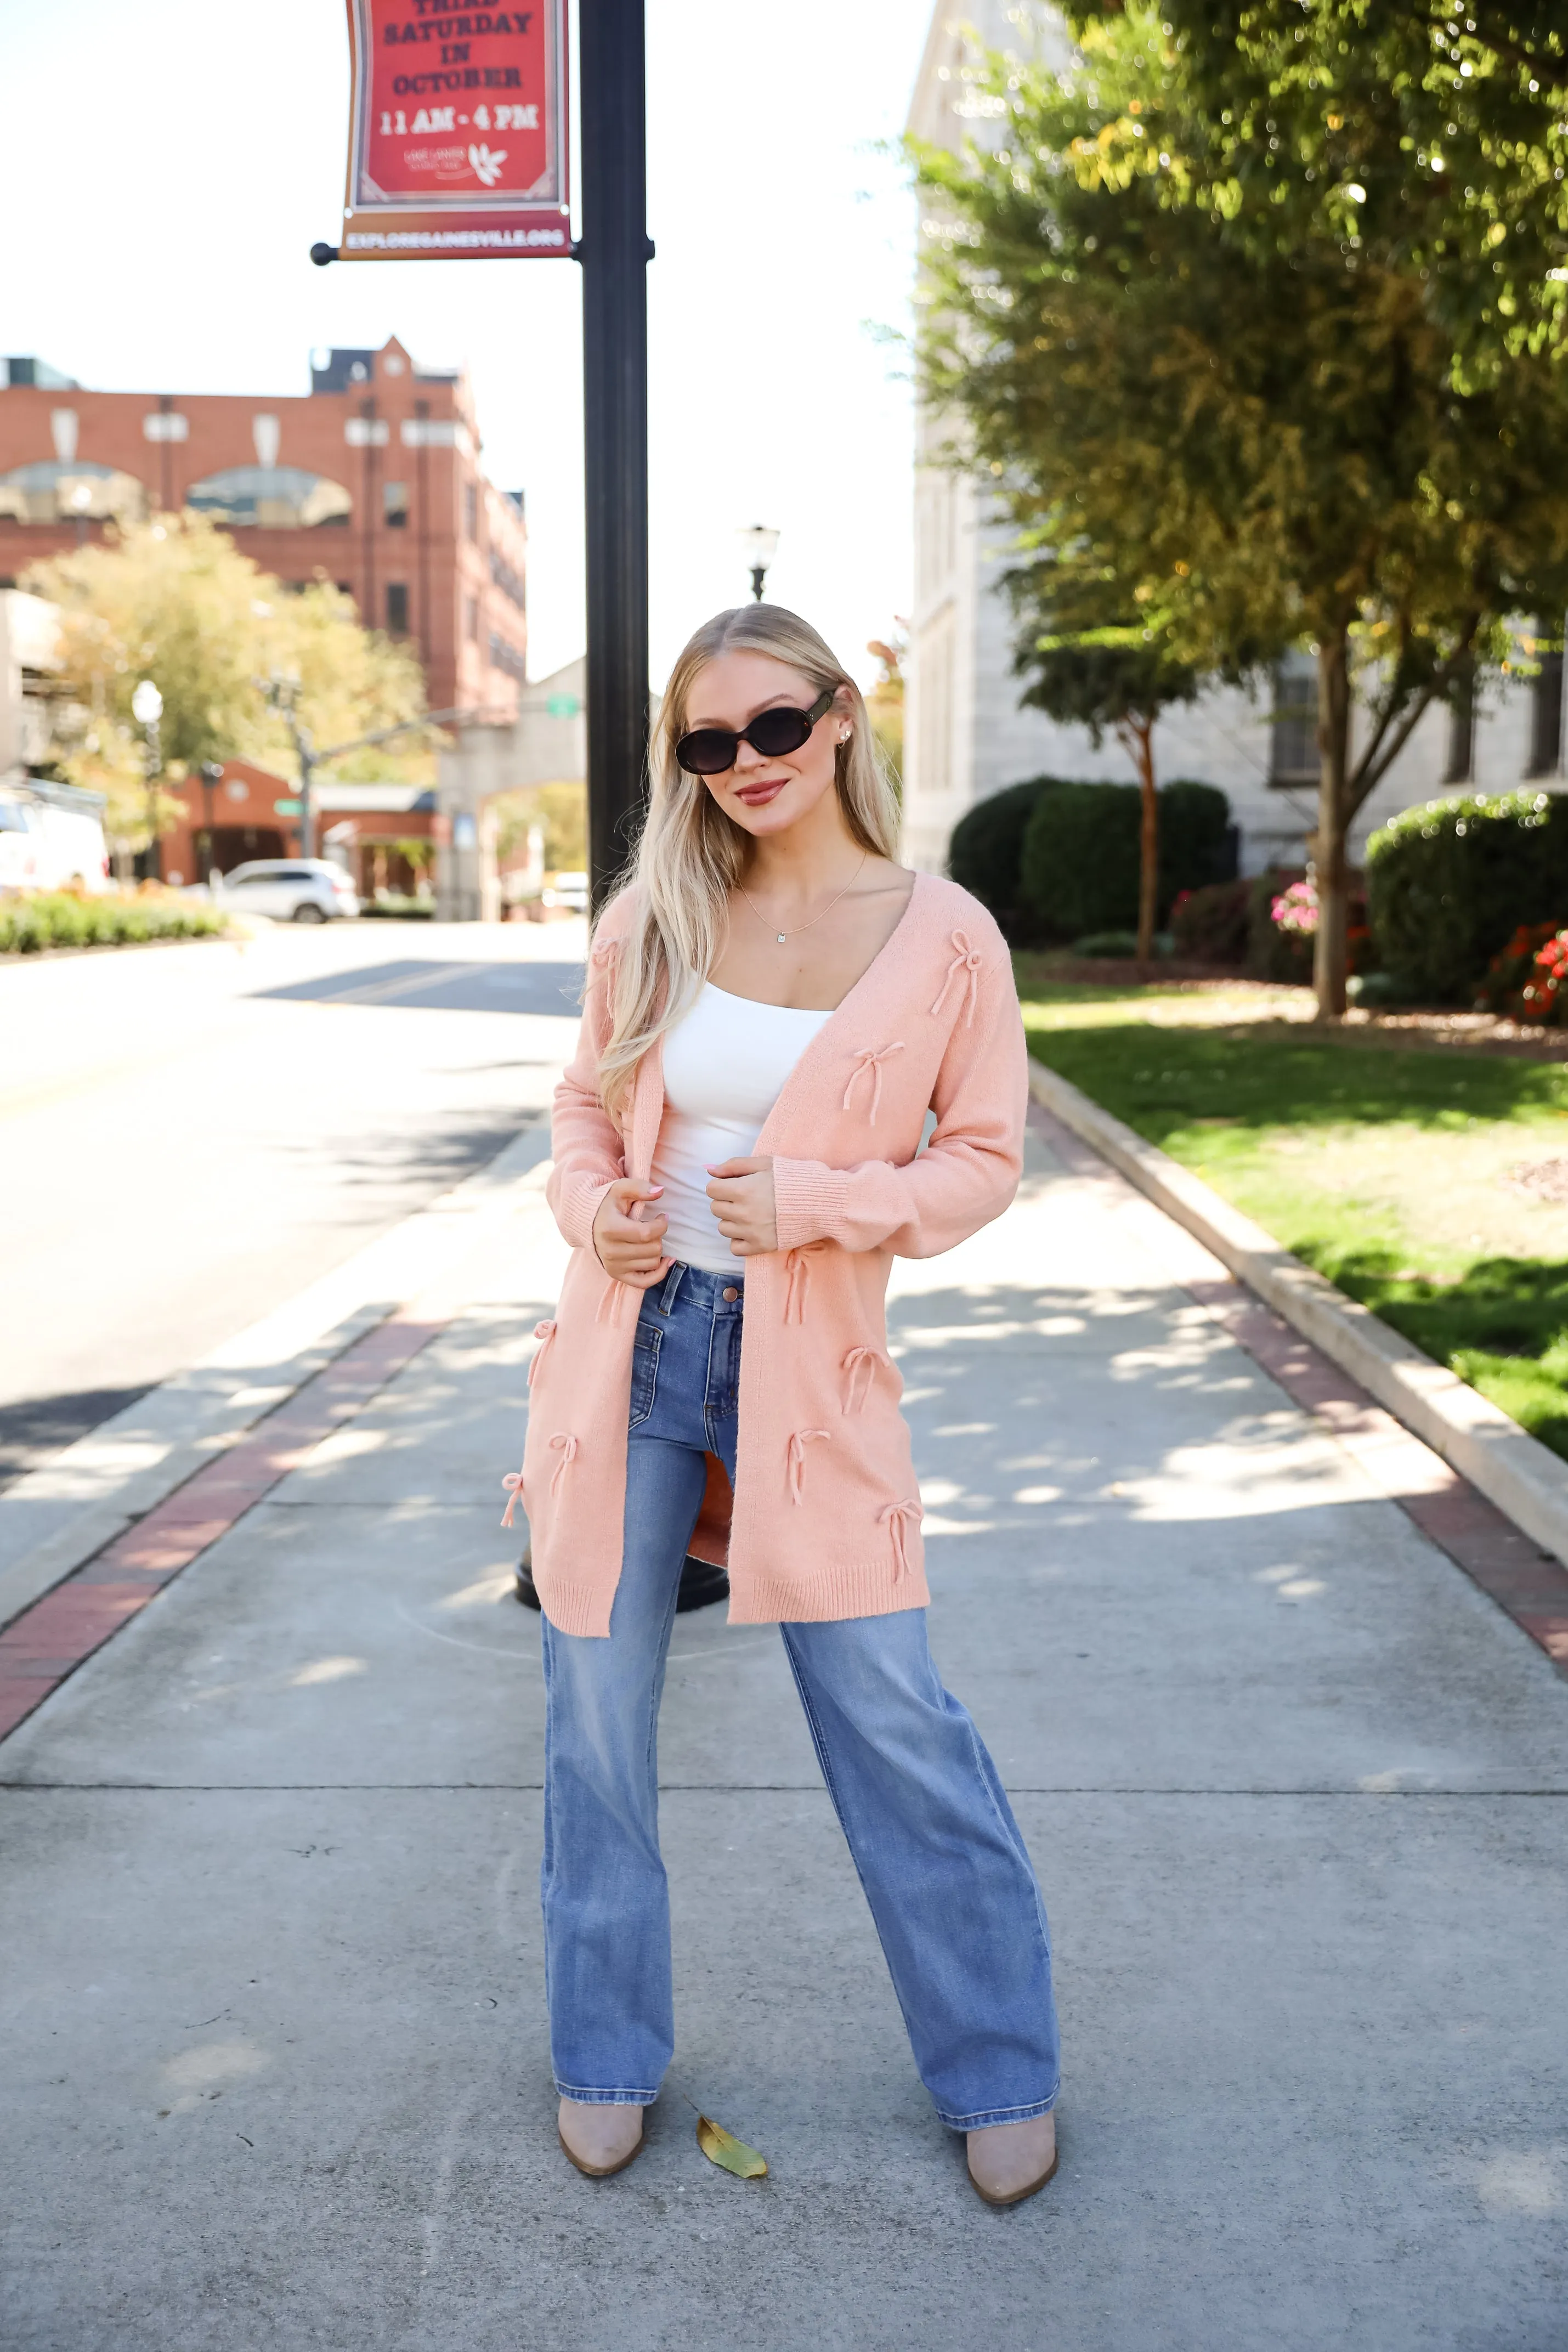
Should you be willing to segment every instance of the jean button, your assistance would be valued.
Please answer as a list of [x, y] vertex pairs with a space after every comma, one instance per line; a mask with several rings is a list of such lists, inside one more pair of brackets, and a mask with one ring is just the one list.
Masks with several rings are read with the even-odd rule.
[[732, 1303], [737, 1300], [739, 1295], [738, 1289], [734, 1286], [727, 1286], [722, 1292], [722, 1298], [727, 1302]]

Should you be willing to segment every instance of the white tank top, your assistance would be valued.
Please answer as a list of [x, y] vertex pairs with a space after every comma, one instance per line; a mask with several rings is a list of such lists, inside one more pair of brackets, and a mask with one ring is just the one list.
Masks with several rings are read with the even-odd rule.
[[665, 1188], [656, 1206], [669, 1220], [664, 1245], [668, 1256], [712, 1273], [745, 1272], [718, 1227], [706, 1192], [709, 1165], [753, 1153], [762, 1128], [801, 1054], [831, 1013], [778, 1007], [727, 993], [707, 982], [691, 1010], [664, 1040], [664, 1110], [653, 1164], [653, 1181]]

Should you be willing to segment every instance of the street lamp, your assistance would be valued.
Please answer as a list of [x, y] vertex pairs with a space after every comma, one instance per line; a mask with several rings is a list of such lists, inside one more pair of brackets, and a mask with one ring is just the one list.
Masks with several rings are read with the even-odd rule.
[[145, 735], [144, 765], [149, 836], [148, 879], [162, 879], [162, 859], [157, 812], [157, 781], [162, 767], [161, 746], [160, 723], [163, 709], [163, 698], [153, 681], [142, 678], [135, 688], [131, 699], [132, 715]]
[[742, 529], [737, 534], [742, 545], [744, 559], [750, 572], [754, 600], [760, 602], [763, 598], [766, 575], [775, 555], [780, 534], [777, 529], [758, 525]]
[[213, 797], [216, 785], [223, 781], [224, 771], [223, 762], [210, 761], [203, 763], [200, 773], [204, 802], [204, 835], [201, 856], [206, 871], [201, 873], [199, 878], [210, 887], [213, 879], [214, 861], [214, 818]]

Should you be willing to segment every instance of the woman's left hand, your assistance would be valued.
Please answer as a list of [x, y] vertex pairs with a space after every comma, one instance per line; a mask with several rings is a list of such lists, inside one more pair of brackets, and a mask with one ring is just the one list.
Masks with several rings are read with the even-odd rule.
[[769, 1158], [736, 1158], [708, 1168], [710, 1181], [706, 1189], [720, 1230], [737, 1256], [774, 1252], [779, 1247], [772, 1161]]

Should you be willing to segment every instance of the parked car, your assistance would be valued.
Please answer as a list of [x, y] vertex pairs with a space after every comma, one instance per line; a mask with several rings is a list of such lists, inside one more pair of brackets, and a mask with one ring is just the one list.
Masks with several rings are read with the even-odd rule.
[[250, 860], [224, 876], [214, 896], [238, 910], [299, 923], [320, 923], [336, 919], [359, 917], [361, 905], [348, 875], [327, 860]]
[[108, 887], [110, 866], [100, 819], [102, 802], [99, 796], [61, 785], [18, 783], [0, 789], [0, 890], [52, 890], [75, 887], [101, 892]]
[[546, 908], [565, 909], [576, 913], [586, 913], [589, 906], [589, 878], [586, 872], [557, 872], [552, 886], [545, 887], [541, 894], [541, 903]]

